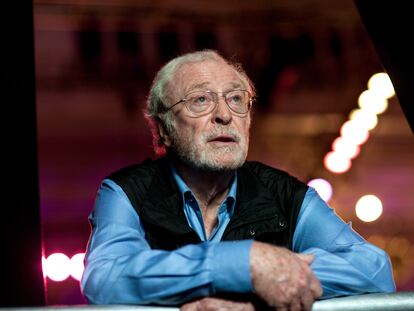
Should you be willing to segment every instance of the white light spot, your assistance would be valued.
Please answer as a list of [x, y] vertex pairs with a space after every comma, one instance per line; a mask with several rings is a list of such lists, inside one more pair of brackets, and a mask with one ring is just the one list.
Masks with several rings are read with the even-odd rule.
[[395, 91], [391, 80], [387, 74], [383, 72], [381, 73], [377, 73], [375, 74], [369, 79], [368, 84], [368, 89], [380, 94], [385, 98], [390, 98], [395, 95]]
[[70, 275], [75, 279], [79, 281], [81, 279], [84, 269], [84, 260], [85, 254], [83, 253], [77, 253], [79, 254], [75, 254], [70, 260]]
[[353, 141], [354, 144], [360, 145], [364, 143], [368, 140], [369, 136], [369, 133], [366, 127], [362, 126], [360, 123], [353, 120], [349, 120], [343, 124], [340, 130], [341, 135], [347, 139]]
[[356, 204], [355, 210], [358, 218], [365, 222], [371, 222], [376, 220], [381, 216], [383, 208], [382, 207], [382, 203], [380, 199], [376, 196], [374, 195], [366, 195], [362, 197], [361, 197]]
[[52, 280], [57, 282], [62, 281], [69, 277], [70, 261], [66, 255], [62, 253], [54, 253], [45, 260], [43, 264], [43, 272], [45, 276]]
[[330, 171], [334, 173], [343, 173], [347, 171], [351, 168], [351, 162], [349, 158], [340, 155], [339, 153], [333, 151], [328, 153], [327, 153], [325, 157], [324, 158], [324, 164], [326, 168]]
[[346, 138], [341, 136], [341, 137], [336, 138], [332, 144], [332, 150], [339, 154], [342, 158], [343, 157], [351, 159], [355, 158], [360, 152], [360, 146], [356, 144], [351, 140], [353, 139]]
[[378, 123], [378, 118], [376, 114], [366, 110], [360, 109], [355, 109], [353, 110], [352, 110], [349, 116], [350, 120], [357, 122], [360, 127], [365, 129], [367, 130], [371, 130], [375, 128]]
[[365, 110], [371, 112], [369, 113], [379, 114], [383, 113], [388, 107], [388, 102], [386, 98], [385, 98], [379, 94], [371, 90], [367, 90], [363, 92], [359, 96], [358, 100], [358, 104], [361, 109]]

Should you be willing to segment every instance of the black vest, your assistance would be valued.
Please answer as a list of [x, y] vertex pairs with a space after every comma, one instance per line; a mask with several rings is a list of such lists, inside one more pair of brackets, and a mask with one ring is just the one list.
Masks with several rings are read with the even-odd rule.
[[[292, 240], [300, 207], [308, 187], [297, 179], [280, 170], [272, 168], [258, 162], [246, 162], [238, 171], [238, 180], [236, 204], [233, 215], [222, 237], [222, 241], [252, 239], [292, 249]], [[185, 245], [200, 243], [201, 241], [197, 234], [188, 225], [184, 212], [182, 199], [174, 180], [167, 159], [163, 158], [154, 161], [147, 160], [140, 164], [127, 167], [112, 174], [108, 177], [119, 185], [125, 192], [139, 216], [146, 233], [146, 239], [153, 249], [173, 250]]]

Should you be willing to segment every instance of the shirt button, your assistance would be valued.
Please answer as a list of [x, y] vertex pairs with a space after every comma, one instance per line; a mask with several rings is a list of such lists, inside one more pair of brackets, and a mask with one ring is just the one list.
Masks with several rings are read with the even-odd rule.
[[254, 228], [250, 228], [250, 231], [249, 232], [251, 236], [254, 236], [255, 235], [255, 231]]
[[279, 226], [283, 228], [283, 226], [284, 228], [286, 224], [284, 220], [280, 220], [279, 222]]

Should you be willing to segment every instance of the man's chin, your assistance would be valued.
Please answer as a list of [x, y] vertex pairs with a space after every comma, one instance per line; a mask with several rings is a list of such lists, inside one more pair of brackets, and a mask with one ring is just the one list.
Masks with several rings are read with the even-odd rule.
[[225, 152], [221, 152], [216, 150], [207, 151], [197, 154], [191, 151], [186, 153], [182, 152], [177, 152], [176, 150], [170, 149], [168, 153], [170, 157], [175, 159], [185, 165], [192, 168], [208, 172], [233, 171], [241, 167], [244, 163], [246, 159], [246, 154], [239, 150], [234, 150]]
[[209, 158], [200, 159], [200, 161], [196, 161], [199, 163], [195, 163], [198, 167], [199, 168], [208, 171], [231, 171], [235, 170], [239, 168], [243, 165], [245, 161], [245, 157], [240, 157], [236, 158], [233, 156], [234, 157], [217, 156], [213, 156]]
[[228, 172], [237, 170], [242, 165], [226, 165], [218, 164], [204, 163], [206, 164], [197, 165], [195, 168], [202, 171], [206, 172]]
[[182, 157], [178, 160], [183, 163], [183, 164], [196, 170], [207, 172], [222, 172], [235, 171], [244, 164], [244, 160], [234, 160], [225, 159], [210, 157], [211, 158], [197, 159], [198, 160], [193, 159], [183, 158]]

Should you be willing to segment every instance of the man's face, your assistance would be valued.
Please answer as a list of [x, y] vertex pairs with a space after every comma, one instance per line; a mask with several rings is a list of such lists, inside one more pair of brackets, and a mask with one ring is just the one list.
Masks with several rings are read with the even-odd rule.
[[235, 89], [243, 89], [251, 91], [245, 79], [231, 67], [223, 62], [213, 61], [205, 61], [194, 63], [189, 63], [182, 66], [176, 71], [168, 87], [170, 103], [175, 103], [184, 98], [189, 92], [203, 90], [213, 91], [219, 93], [219, 101], [213, 112], [195, 118], [187, 109], [184, 103], [179, 104], [171, 109], [174, 129], [169, 135], [165, 135], [165, 143], [178, 159], [185, 164], [195, 168], [211, 171], [233, 170], [241, 166], [247, 157], [249, 138], [249, 131], [251, 119], [250, 114], [242, 116], [233, 113], [228, 107], [221, 94]]

